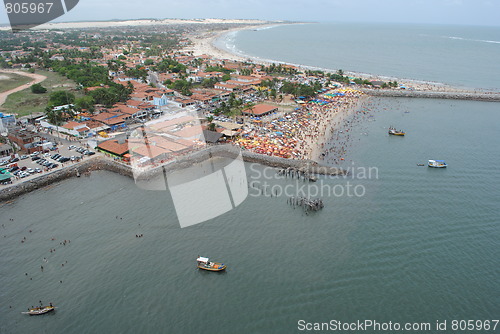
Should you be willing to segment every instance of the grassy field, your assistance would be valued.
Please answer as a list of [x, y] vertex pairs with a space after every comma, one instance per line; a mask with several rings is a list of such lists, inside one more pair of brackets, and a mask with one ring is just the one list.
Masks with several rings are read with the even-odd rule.
[[12, 73], [2, 73], [4, 72], [0, 73], [0, 92], [4, 92], [25, 84], [31, 81], [32, 79], [28, 77]]
[[61, 90], [71, 91], [77, 98], [83, 96], [83, 92], [75, 90], [76, 85], [73, 81], [54, 72], [38, 70], [34, 73], [46, 76], [47, 78], [40, 84], [47, 89], [47, 92], [43, 94], [35, 94], [31, 92], [30, 87], [16, 93], [9, 95], [6, 101], [3, 105], [1, 109], [8, 113], [14, 113], [20, 116], [29, 115], [30, 113], [43, 112], [48, 102], [49, 94], [54, 91]]

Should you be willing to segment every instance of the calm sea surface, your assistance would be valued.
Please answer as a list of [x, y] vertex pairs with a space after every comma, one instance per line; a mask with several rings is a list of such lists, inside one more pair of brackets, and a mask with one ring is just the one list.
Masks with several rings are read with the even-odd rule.
[[261, 29], [233, 32], [217, 42], [218, 46], [225, 47], [234, 52], [259, 58], [336, 70], [338, 69], [403, 78], [437, 82], [472, 88], [500, 89], [500, 27], [450, 26], [428, 25], [389, 24], [330, 23], [287, 25]]
[[[352, 128], [355, 135], [345, 166], [379, 168], [371, 179], [325, 179], [317, 183], [327, 187], [361, 185], [366, 189], [363, 197], [323, 196], [325, 209], [309, 216], [287, 205], [285, 197], [256, 196], [258, 187], [263, 188], [262, 167], [248, 165], [247, 172], [253, 186], [246, 201], [236, 209], [208, 222], [180, 229], [169, 193], [143, 191], [136, 187], [131, 179], [107, 172], [98, 172], [89, 177], [68, 180], [24, 196], [0, 207], [0, 219], [4, 226], [0, 230], [0, 333], [50, 332], [57, 333], [203, 333], [295, 333], [298, 320], [323, 322], [335, 319], [346, 321], [370, 319], [398, 322], [498, 318], [500, 295], [498, 283], [500, 275], [500, 156], [498, 151], [500, 115], [497, 104], [460, 101], [405, 99], [372, 101], [368, 116]], [[194, 261], [198, 254], [211, 256], [228, 264], [227, 272], [221, 274], [197, 271]], [[28, 317], [19, 313], [40, 300], [56, 304], [59, 308], [55, 314], [39, 317]], [[431, 169], [415, 165], [433, 158], [447, 159], [449, 169]], [[386, 133], [388, 124], [395, 124], [409, 133], [403, 138], [389, 137]], [[308, 183], [280, 179], [267, 181], [272, 185], [291, 185], [295, 190]], [[69, 239], [65, 246], [59, 243]]]
[[[297, 321], [326, 322], [334, 319], [344, 322], [370, 319], [382, 322], [419, 322], [431, 324], [434, 332], [436, 320], [449, 322], [447, 333], [453, 333], [449, 323], [455, 319], [498, 319], [500, 307], [500, 151], [500, 116], [498, 103], [421, 99], [371, 99], [363, 109], [366, 113], [353, 124], [344, 167], [355, 167], [356, 177], [345, 179], [320, 178], [314, 185], [291, 179], [276, 179], [272, 170], [256, 165], [246, 165], [250, 184], [249, 197], [237, 208], [213, 220], [180, 229], [169, 192], [141, 191], [130, 178], [107, 172], [95, 172], [89, 177], [73, 178], [0, 205], [0, 333], [298, 333]], [[286, 198], [263, 194], [264, 181], [278, 190], [287, 186], [290, 191], [323, 191], [324, 210], [309, 215], [287, 204]], [[196, 255], [207, 255], [228, 265], [227, 272], [218, 274], [196, 270]], [[29, 317], [20, 313], [40, 300], [45, 304], [52, 302], [58, 307], [55, 313], [39, 317]], [[416, 166], [429, 159], [444, 159], [450, 165], [445, 170]], [[389, 137], [386, 130], [389, 125], [406, 130], [406, 137]], [[361, 196], [340, 196], [340, 190], [355, 186]], [[371, 178], [365, 178], [360, 167], [372, 169]]]

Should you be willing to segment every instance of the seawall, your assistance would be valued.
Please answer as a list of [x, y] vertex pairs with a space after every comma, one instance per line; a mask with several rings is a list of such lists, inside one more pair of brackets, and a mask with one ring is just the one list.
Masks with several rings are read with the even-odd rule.
[[500, 102], [500, 93], [490, 92], [450, 92], [428, 91], [402, 90], [373, 89], [372, 89], [362, 88], [360, 90], [371, 96], [386, 97], [402, 97], [425, 98], [450, 99], [461, 100], [468, 100], [492, 102]]
[[[24, 194], [60, 181], [77, 176], [77, 174], [84, 175], [93, 171], [100, 170], [105, 170], [114, 172], [132, 178], [134, 175], [132, 168], [128, 165], [99, 156], [94, 156], [83, 161], [77, 164], [67, 166], [61, 169], [49, 172], [39, 176], [33, 179], [0, 188], [0, 202], [11, 200]], [[293, 168], [311, 174], [334, 175], [344, 175], [348, 173], [340, 168], [322, 166], [311, 160], [294, 160], [277, 157], [268, 156], [246, 151], [242, 151], [242, 157], [245, 162], [252, 163], [257, 163], [268, 166], [278, 168]], [[222, 148], [215, 146], [205, 150], [194, 152], [177, 163], [157, 168], [150, 170], [139, 177], [146, 179], [153, 177], [160, 173], [172, 171], [187, 166], [191, 163], [196, 163], [208, 158], [211, 153], [216, 155], [233, 154]]]

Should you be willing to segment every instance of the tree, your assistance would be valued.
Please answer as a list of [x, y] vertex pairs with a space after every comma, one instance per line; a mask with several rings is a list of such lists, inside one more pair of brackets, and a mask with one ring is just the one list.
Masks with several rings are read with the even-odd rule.
[[61, 91], [56, 91], [50, 94], [49, 99], [49, 105], [52, 106], [59, 106], [64, 105], [71, 104], [75, 101], [75, 97], [72, 93], [65, 91], [59, 90]]
[[32, 93], [37, 94], [42, 94], [47, 92], [47, 89], [40, 84], [38, 83], [33, 85], [32, 84], [31, 89]]
[[76, 98], [75, 101], [75, 108], [80, 111], [84, 109], [92, 113], [94, 110], [94, 104], [95, 102], [93, 97], [91, 96], [82, 96], [84, 97]]
[[54, 125], [59, 126], [62, 124], [64, 119], [61, 110], [53, 110], [52, 108], [48, 107], [45, 109], [45, 113], [49, 122], [50, 123]]
[[213, 123], [214, 118], [213, 116], [209, 116], [206, 118], [208, 122], [208, 127], [207, 125], [208, 130], [213, 131], [215, 131], [216, 127], [216, 125], [217, 124]]

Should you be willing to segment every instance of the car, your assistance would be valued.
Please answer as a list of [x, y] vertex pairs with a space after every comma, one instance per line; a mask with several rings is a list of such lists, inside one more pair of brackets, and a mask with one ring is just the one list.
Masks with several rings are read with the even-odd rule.
[[20, 158], [22, 160], [26, 159], [30, 156], [26, 155], [21, 155]]
[[42, 152], [36, 151], [32, 153], [31, 156], [32, 157], [37, 155], [41, 153]]
[[22, 169], [20, 170], [24, 171], [28, 168], [25, 166], [24, 166], [20, 168]]
[[36, 168], [34, 169], [36, 173], [42, 173], [42, 170], [40, 168]]
[[53, 151], [57, 150], [57, 146], [54, 146], [49, 149], [52, 151]]
[[60, 163], [63, 163], [71, 160], [69, 159], [71, 158], [64, 157], [58, 161], [62, 162]]
[[68, 148], [68, 150], [72, 150], [76, 148], [76, 146], [74, 145], [70, 145]]
[[95, 152], [87, 150], [87, 152], [86, 150], [84, 154], [86, 155], [90, 155], [88, 156], [93, 155], [95, 154]]
[[36, 173], [35, 172], [35, 170], [31, 168], [28, 168], [26, 171], [30, 174]]
[[19, 168], [18, 166], [14, 166], [9, 169], [7, 170], [11, 173], [14, 172], [20, 169]]
[[10, 161], [10, 163], [17, 162], [20, 160], [17, 158], [12, 158]]
[[2, 162], [1, 161], [0, 166], [4, 166], [10, 163], [8, 160], [6, 160]]
[[51, 157], [53, 158], [51, 159], [56, 160], [62, 156], [60, 154], [56, 154]]
[[36, 161], [42, 159], [38, 156], [33, 157], [31, 159], [32, 161]]
[[43, 156], [45, 157], [49, 157], [50, 155], [50, 153], [46, 152], [48, 153], [44, 153]]

